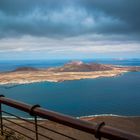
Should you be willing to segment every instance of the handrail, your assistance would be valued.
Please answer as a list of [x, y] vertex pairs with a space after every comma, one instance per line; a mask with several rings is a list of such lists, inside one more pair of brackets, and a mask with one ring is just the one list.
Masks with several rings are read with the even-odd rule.
[[[76, 129], [81, 130], [88, 133], [96, 135], [98, 131], [99, 136], [102, 137], [109, 139], [118, 140], [140, 140], [140, 136], [132, 133], [129, 133], [125, 131], [115, 128], [110, 126], [104, 125], [101, 127], [97, 127], [100, 126], [96, 123], [92, 123], [87, 121], [80, 120], [70, 116], [61, 114], [56, 112], [41, 108], [42, 107], [37, 107], [33, 109], [32, 112], [35, 115], [33, 116], [38, 116], [43, 118], [46, 119], [62, 124]], [[0, 97], [0, 104], [4, 104], [11, 107], [15, 108], [28, 113], [30, 114], [31, 112], [32, 106], [28, 104], [4, 97]]]

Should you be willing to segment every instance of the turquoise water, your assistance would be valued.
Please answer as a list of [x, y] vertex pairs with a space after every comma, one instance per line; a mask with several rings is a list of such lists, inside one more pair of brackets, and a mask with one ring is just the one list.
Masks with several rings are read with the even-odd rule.
[[117, 77], [109, 78], [88, 79], [82, 80], [72, 81], [68, 81], [57, 83], [47, 82], [37, 83], [22, 85], [14, 86], [16, 87], [6, 88], [9, 86], [0, 86], [0, 90], [1, 94], [3, 94], [7, 97], [18, 100], [23, 101], [27, 103], [34, 104], [40, 104], [42, 107], [70, 115], [75, 116], [97, 115], [98, 114], [114, 114], [121, 115], [136, 116], [140, 115], [140, 72], [130, 72], [123, 75]]

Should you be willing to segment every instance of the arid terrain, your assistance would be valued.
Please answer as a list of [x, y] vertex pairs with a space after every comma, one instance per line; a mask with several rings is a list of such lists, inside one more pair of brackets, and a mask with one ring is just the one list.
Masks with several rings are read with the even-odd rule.
[[[79, 118], [86, 121], [97, 122], [95, 123], [100, 123], [104, 121], [106, 125], [112, 126], [115, 128], [122, 129], [120, 130], [126, 131], [129, 133], [133, 133], [137, 135], [140, 135], [140, 117], [130, 117], [112, 116], [99, 116], [95, 117], [85, 117]], [[54, 122], [52, 122], [48, 120], [40, 120], [42, 121], [38, 121], [38, 125], [51, 129], [69, 136], [74, 138], [78, 140], [96, 140], [96, 138], [92, 135], [85, 132], [68, 127]], [[38, 126], [38, 129], [39, 133], [44, 134], [44, 135], [54, 139], [68, 140], [69, 138], [60, 135], [55, 133], [48, 130], [46, 130]], [[9, 122], [5, 121], [4, 120], [5, 125], [6, 125], [23, 133], [33, 138], [35, 138], [35, 134], [21, 127]], [[23, 121], [16, 119], [12, 120], [11, 118], [11, 121], [15, 122], [20, 125], [26, 127], [28, 126], [28, 128], [33, 130], [35, 129], [34, 125], [31, 124], [24, 121]], [[42, 140], [44, 140], [46, 139], [40, 136], [38, 137]]]
[[44, 69], [38, 69], [30, 67], [21, 67], [16, 69], [12, 71], [6, 72], [1, 72], [0, 75], [0, 83], [1, 85], [6, 84], [21, 84], [39, 82], [46, 81], [55, 82], [59, 82], [69, 80], [91, 79], [95, 78], [104, 77], [112, 77], [120, 75], [126, 72], [135, 71], [140, 71], [140, 67], [125, 67], [112, 65], [108, 65], [93, 63], [84, 63], [80, 61], [74, 61], [76, 62], [72, 62], [65, 64], [66, 65], [60, 67], [56, 67]]

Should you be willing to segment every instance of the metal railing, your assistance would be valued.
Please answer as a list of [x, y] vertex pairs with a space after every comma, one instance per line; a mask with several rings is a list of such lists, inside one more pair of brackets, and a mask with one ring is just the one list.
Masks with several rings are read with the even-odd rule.
[[[39, 105], [30, 106], [32, 105], [27, 104], [7, 98], [2, 95], [0, 97], [0, 127], [1, 135], [4, 135], [4, 133], [8, 133], [9, 132], [5, 132], [4, 128], [11, 130], [21, 135], [22, 135], [28, 139], [34, 140], [42, 140], [43, 138], [46, 139], [52, 140], [55, 139], [38, 131], [38, 128], [45, 129], [45, 131], [49, 131], [58, 135], [60, 135], [68, 139], [76, 140], [78, 139], [73, 137], [66, 134], [65, 134], [54, 129], [38, 124], [38, 117], [51, 121], [79, 130], [93, 135], [98, 139], [104, 138], [114, 140], [140, 140], [140, 136], [132, 133], [129, 133], [125, 131], [109, 126], [105, 125], [105, 123], [104, 122], [97, 124], [98, 123], [93, 123], [86, 121], [81, 120], [65, 115], [55, 112], [41, 108]], [[31, 115], [34, 119], [35, 120], [30, 121], [17, 115], [13, 114], [3, 110], [2, 105], [5, 105], [19, 110], [27, 113]], [[10, 116], [13, 116], [18, 119], [26, 122], [30, 124], [34, 125], [34, 129], [29, 128], [18, 123], [12, 119], [9, 119], [5, 117], [3, 117], [3, 113], [4, 113]], [[3, 122], [6, 121], [13, 124], [25, 129], [34, 134], [34, 137], [32, 137], [26, 133], [23, 133], [23, 132], [13, 128]], [[42, 138], [38, 138], [41, 136]]]

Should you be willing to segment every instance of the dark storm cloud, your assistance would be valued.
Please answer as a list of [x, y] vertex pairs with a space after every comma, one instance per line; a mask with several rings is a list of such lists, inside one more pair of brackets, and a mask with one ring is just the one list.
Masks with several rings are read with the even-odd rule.
[[125, 35], [127, 36], [129, 34], [133, 36], [133, 38], [138, 38], [140, 33], [140, 19], [139, 15], [140, 11], [140, 0], [105, 0], [107, 1], [101, 0], [74, 0], [70, 1], [66, 0], [24, 0], [0, 0], [0, 37], [4, 37], [8, 36], [8, 37], [28, 35], [37, 36], [55, 37], [74, 36], [84, 34], [94, 34]]
[[[94, 8], [113, 18], [118, 19], [122, 21], [128, 25], [128, 27], [127, 28], [123, 27], [119, 28], [122, 29], [127, 29], [126, 32], [132, 31], [133, 32], [140, 33], [140, 15], [139, 17], [140, 9], [140, 0], [119, 0], [113, 1], [115, 0], [108, 0], [100, 2], [102, 1], [100, 0], [82, 0], [81, 5], [83, 6], [91, 12], [95, 11], [94, 10]], [[79, 1], [80, 3], [80, 0]]]

